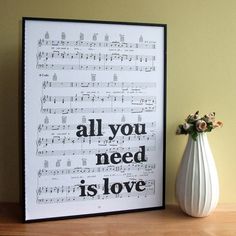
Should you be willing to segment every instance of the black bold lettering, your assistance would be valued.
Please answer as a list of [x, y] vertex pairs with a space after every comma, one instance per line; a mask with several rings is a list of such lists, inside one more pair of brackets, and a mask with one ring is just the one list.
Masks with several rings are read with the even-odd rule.
[[133, 130], [133, 129], [132, 125], [131, 125], [127, 123], [127, 124], [122, 125], [121, 130], [121, 132], [122, 134], [127, 136], [128, 135], [132, 134]]
[[131, 192], [131, 191], [134, 186], [136, 182], [134, 181], [133, 180], [130, 184], [130, 182], [125, 182], [123, 183], [126, 188], [127, 192]]
[[118, 194], [122, 191], [123, 187], [121, 183], [115, 183], [113, 184], [112, 184], [111, 188], [111, 192], [114, 194]]
[[97, 185], [95, 184], [91, 184], [93, 185], [89, 185], [87, 190], [89, 190], [87, 192], [88, 196], [92, 196], [92, 197], [96, 195], [97, 193]]
[[77, 136], [80, 137], [87, 137], [88, 136], [87, 131], [87, 127], [84, 125], [79, 125], [78, 124], [77, 129], [79, 129], [76, 133]]
[[129, 163], [133, 162], [133, 159], [129, 160], [127, 160], [127, 158], [132, 157], [133, 157], [133, 154], [130, 152], [126, 152], [128, 153], [124, 153], [122, 158], [124, 163]]
[[138, 151], [138, 152], [134, 154], [134, 161], [138, 163], [141, 162], [146, 162], [145, 155], [145, 146], [141, 146], [138, 148], [141, 148], [141, 151]]
[[[139, 135], [143, 134], [147, 134], [145, 128], [145, 124], [134, 124], [135, 129], [135, 133]], [[141, 127], [141, 132], [139, 129], [140, 125]]]
[[[143, 181], [138, 181], [135, 187], [136, 191], [139, 191], [140, 192], [145, 190], [145, 186], [147, 184]], [[144, 188], [142, 188], [143, 186]]]
[[115, 137], [121, 125], [122, 124], [116, 124], [116, 128], [115, 129], [115, 125], [111, 124], [109, 124], [109, 126], [112, 132], [113, 136], [112, 138], [110, 135], [109, 140], [113, 140]]
[[97, 158], [97, 162], [96, 165], [109, 164], [109, 157], [107, 153], [100, 153], [102, 154], [98, 153], [100, 154], [96, 154]]
[[[110, 156], [110, 160], [112, 164], [117, 164], [121, 162], [121, 154], [117, 152], [115, 153], [114, 153]], [[114, 159], [119, 159], [117, 161]]]
[[[80, 187], [81, 192], [80, 196], [83, 197], [87, 196], [86, 195], [85, 191], [85, 187], [87, 186], [83, 185], [78, 186]], [[82, 184], [86, 183], [84, 182], [86, 181], [82, 179], [80, 182]]]
[[110, 194], [109, 191], [109, 179], [107, 178], [103, 178], [104, 182], [104, 195]]
[[98, 124], [98, 132], [97, 136], [103, 136], [102, 131], [102, 119], [96, 119], [96, 120]]

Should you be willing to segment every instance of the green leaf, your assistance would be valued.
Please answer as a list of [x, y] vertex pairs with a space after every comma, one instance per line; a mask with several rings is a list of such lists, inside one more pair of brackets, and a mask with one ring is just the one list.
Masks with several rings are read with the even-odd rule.
[[196, 140], [198, 135], [199, 134], [195, 131], [191, 133], [191, 136], [195, 142]]

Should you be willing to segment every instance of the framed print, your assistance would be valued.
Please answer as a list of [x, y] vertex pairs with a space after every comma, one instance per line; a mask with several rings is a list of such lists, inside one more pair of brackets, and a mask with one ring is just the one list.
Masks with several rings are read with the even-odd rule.
[[58, 218], [87, 216], [164, 208], [165, 154], [166, 74], [166, 25], [116, 22], [87, 21], [31, 18], [23, 18], [23, 50], [24, 144], [24, 199], [25, 221], [31, 221]]

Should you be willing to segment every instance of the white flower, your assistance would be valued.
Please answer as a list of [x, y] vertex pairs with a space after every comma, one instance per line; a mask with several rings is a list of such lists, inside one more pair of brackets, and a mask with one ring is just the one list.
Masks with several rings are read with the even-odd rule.
[[191, 126], [190, 124], [186, 123], [183, 124], [183, 129], [187, 131]]
[[208, 123], [214, 123], [215, 121], [215, 112], [212, 112], [204, 116], [204, 120]]
[[182, 134], [181, 129], [179, 126], [176, 131], [177, 136], [178, 135]]
[[196, 123], [196, 127], [197, 131], [202, 132], [206, 131], [207, 129], [207, 123], [203, 120], [198, 120]]
[[199, 112], [198, 110], [195, 114], [191, 114], [187, 117], [185, 121], [188, 123], [193, 123], [199, 119]]

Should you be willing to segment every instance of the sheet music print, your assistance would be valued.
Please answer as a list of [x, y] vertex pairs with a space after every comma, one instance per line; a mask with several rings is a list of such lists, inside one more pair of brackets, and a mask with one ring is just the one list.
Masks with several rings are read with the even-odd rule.
[[[135, 204], [139, 204], [147, 199], [155, 199], [158, 184], [156, 171], [160, 169], [155, 159], [158, 146], [156, 136], [160, 127], [156, 122], [156, 115], [159, 108], [157, 98], [158, 86], [155, 73], [158, 69], [157, 53], [159, 53], [158, 44], [150, 39], [144, 40], [142, 34], [134, 40], [129, 34], [112, 35], [93, 32], [87, 35], [85, 31], [80, 33], [78, 38], [73, 37], [65, 31], [59, 31], [51, 32], [47, 30], [37, 40], [35, 55], [35, 79], [40, 87], [40, 94], [36, 99], [40, 105], [37, 112], [39, 120], [35, 127], [35, 157], [38, 162], [36, 174], [37, 184], [34, 191], [36, 206], [51, 206], [83, 202], [87, 208], [91, 207], [91, 212], [106, 211], [106, 206], [110, 200], [117, 200], [118, 209], [122, 209], [122, 199], [128, 199]], [[145, 203], [141, 206], [146, 207]], [[127, 156], [123, 157], [128, 152]]]
[[[106, 195], [102, 194], [102, 183], [97, 183], [96, 190], [101, 192], [93, 196], [81, 195], [81, 186], [86, 188], [88, 187], [85, 182], [81, 185], [81, 180], [88, 180], [92, 183], [96, 183], [98, 175], [111, 179], [118, 177], [130, 181], [136, 180], [137, 171], [144, 174], [137, 176], [146, 179], [153, 174], [156, 165], [152, 163], [147, 164], [148, 160], [148, 156], [155, 152], [156, 134], [156, 121], [145, 123], [145, 134], [137, 134], [132, 131], [132, 134], [126, 136], [121, 134], [117, 135], [114, 139], [110, 140], [112, 133], [109, 126], [113, 122], [105, 123], [98, 119], [87, 119], [93, 114], [100, 117], [105, 113], [112, 113], [119, 114], [120, 121], [115, 123], [124, 126], [131, 127], [130, 129], [135, 130], [135, 126], [142, 123], [142, 113], [148, 112], [152, 112], [156, 110], [155, 96], [147, 96], [146, 90], [151, 87], [155, 87], [156, 83], [140, 83], [126, 82], [121, 83], [117, 81], [116, 75], [114, 75], [110, 82], [94, 82], [95, 76], [91, 76], [91, 82], [72, 82], [42, 81], [41, 113], [51, 114], [51, 117], [57, 116], [62, 119], [60, 124], [49, 124], [49, 118], [46, 116], [45, 122], [38, 125], [37, 138], [37, 148], [36, 155], [40, 158], [47, 158], [56, 169], [43, 168], [38, 171], [37, 204], [54, 203], [61, 203], [73, 201], [105, 200], [110, 198], [145, 197], [155, 194], [155, 180], [147, 180], [146, 188], [144, 192], [139, 193], [130, 191], [123, 193]], [[140, 151], [139, 146], [145, 143], [149, 143], [145, 147], [145, 163], [122, 163], [118, 165], [108, 165], [96, 166], [96, 161], [95, 154], [100, 153], [106, 153], [109, 155], [116, 152], [123, 153], [127, 152], [136, 153]], [[78, 124], [82, 124], [90, 130], [88, 133], [92, 132], [97, 133], [101, 132], [102, 136], [77, 137]], [[82, 113], [83, 115], [77, 124], [67, 122], [68, 115], [76, 116]], [[127, 126], [126, 117], [127, 113], [135, 114], [136, 118], [135, 124]], [[55, 185], [48, 187], [48, 179], [54, 178]], [[69, 93], [73, 96], [61, 96], [66, 87]], [[73, 185], [60, 185], [67, 179], [66, 183], [70, 183]], [[61, 170], [60, 166], [68, 168]]]

